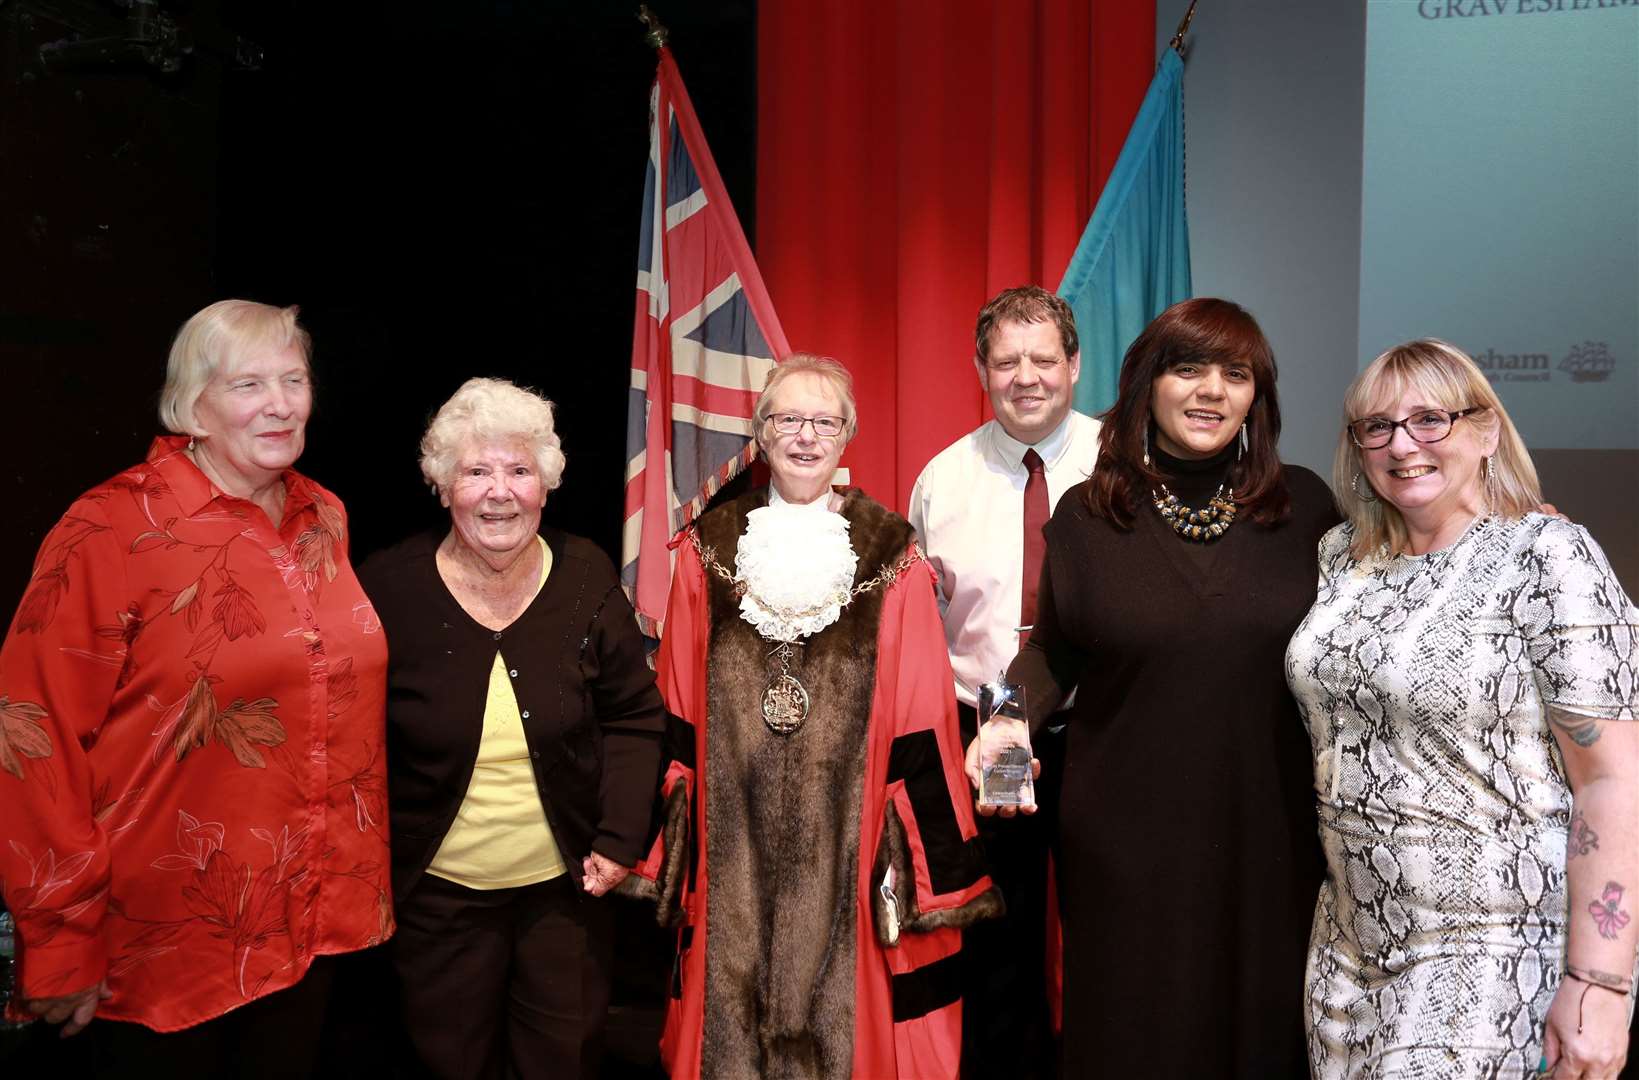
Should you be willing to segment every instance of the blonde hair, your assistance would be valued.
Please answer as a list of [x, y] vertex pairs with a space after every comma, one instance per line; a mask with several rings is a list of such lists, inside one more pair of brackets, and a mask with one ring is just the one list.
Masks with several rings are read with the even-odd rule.
[[1343, 426], [1334, 456], [1333, 485], [1341, 511], [1355, 529], [1351, 555], [1360, 560], [1379, 554], [1399, 555], [1409, 549], [1408, 531], [1401, 513], [1386, 500], [1361, 498], [1356, 477], [1364, 472], [1361, 452], [1349, 435], [1348, 423], [1390, 409], [1411, 390], [1426, 404], [1456, 411], [1478, 406], [1482, 410], [1462, 419], [1481, 436], [1497, 435], [1496, 449], [1490, 459], [1491, 480], [1484, 497], [1491, 513], [1515, 520], [1541, 504], [1540, 482], [1528, 451], [1490, 383], [1468, 355], [1454, 345], [1435, 339], [1419, 339], [1394, 347], [1379, 356], [1358, 375], [1345, 394]]
[[421, 441], [420, 466], [425, 480], [443, 494], [453, 481], [462, 445], [472, 442], [523, 442], [536, 461], [544, 490], [558, 489], [566, 462], [555, 427], [554, 404], [534, 390], [519, 387], [505, 379], [471, 378], [436, 412]]
[[231, 299], [214, 302], [191, 317], [181, 327], [171, 345], [165, 382], [161, 391], [158, 410], [162, 426], [173, 433], [200, 436], [205, 434], [198, 426], [194, 413], [195, 404], [214, 376], [247, 351], [258, 348], [286, 349], [294, 345], [300, 350], [305, 365], [310, 361], [311, 338], [297, 322], [298, 306], [280, 308], [251, 301]]
[[800, 374], [812, 374], [828, 381], [842, 404], [846, 424], [844, 437], [849, 441], [857, 434], [858, 426], [852, 376], [838, 360], [810, 353], [798, 352], [790, 355], [770, 370], [763, 389], [756, 402], [754, 412], [757, 442], [761, 447], [763, 426], [772, 411], [773, 396], [785, 380]]

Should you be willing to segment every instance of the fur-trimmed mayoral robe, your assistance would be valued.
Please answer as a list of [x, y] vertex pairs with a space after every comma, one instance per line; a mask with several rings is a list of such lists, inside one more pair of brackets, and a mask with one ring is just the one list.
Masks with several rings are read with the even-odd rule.
[[907, 522], [854, 489], [841, 506], [858, 560], [855, 586], [889, 570], [892, 580], [856, 596], [835, 623], [802, 641], [788, 664], [810, 694], [810, 713], [798, 731], [780, 736], [765, 724], [761, 710], [772, 644], [741, 618], [734, 585], [702, 562], [703, 551], [731, 573], [748, 513], [768, 502], [763, 489], [713, 510], [680, 539], [657, 671], [672, 722], [672, 754], [663, 783], [666, 826], [642, 872], [657, 883], [663, 920], [680, 919], [678, 957], [661, 1052], [673, 1080], [819, 1080], [956, 1077], [959, 1063], [961, 926], [1000, 912], [1001, 900], [984, 871], [961, 755], [949, 664], [931, 576]]

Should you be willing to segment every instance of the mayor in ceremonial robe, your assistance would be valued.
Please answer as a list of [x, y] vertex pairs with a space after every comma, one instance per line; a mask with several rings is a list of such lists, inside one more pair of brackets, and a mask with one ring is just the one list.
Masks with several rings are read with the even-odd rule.
[[739, 1078], [956, 1077], [959, 1063], [961, 927], [999, 912], [1000, 898], [984, 872], [960, 759], [951, 674], [929, 570], [905, 521], [856, 490], [837, 494], [829, 484], [843, 448], [857, 427], [849, 374], [837, 362], [798, 354], [775, 368], [756, 408], [757, 437], [771, 468], [772, 485], [715, 508], [681, 536], [657, 674], [671, 720], [671, 757], [663, 782], [664, 828], [643, 873], [657, 885], [662, 919], [680, 921], [678, 961], [662, 1050], [671, 1077]]

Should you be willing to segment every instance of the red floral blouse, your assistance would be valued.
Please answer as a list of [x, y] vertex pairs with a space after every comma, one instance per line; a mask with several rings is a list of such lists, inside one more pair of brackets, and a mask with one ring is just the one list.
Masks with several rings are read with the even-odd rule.
[[27, 591], [0, 652], [0, 884], [18, 930], [18, 997], [55, 997], [107, 981], [112, 994], [96, 1014], [168, 1031], [194, 1025], [299, 981], [316, 955], [343, 953], [381, 942], [392, 933], [383, 748], [387, 642], [347, 559], [346, 517], [336, 497], [297, 472], [286, 472], [285, 520], [276, 531], [259, 507], [217, 490], [183, 453], [184, 438], [158, 438], [146, 461], [81, 496], [44, 541]]

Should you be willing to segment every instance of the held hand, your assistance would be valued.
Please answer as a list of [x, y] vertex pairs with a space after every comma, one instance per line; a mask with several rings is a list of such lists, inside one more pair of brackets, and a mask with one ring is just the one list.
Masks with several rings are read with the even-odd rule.
[[1627, 1056], [1628, 1035], [1627, 998], [1566, 977], [1561, 983], [1548, 1013], [1545, 1046], [1546, 1075], [1554, 1080], [1611, 1080], [1621, 1072]]
[[86, 1027], [92, 1020], [99, 1002], [109, 999], [112, 995], [105, 980], [76, 993], [50, 998], [25, 999], [22, 1003], [26, 1011], [50, 1024], [62, 1024], [60, 1037], [65, 1038], [75, 1035]]
[[[980, 738], [975, 738], [968, 746], [964, 761], [964, 771], [974, 792], [978, 793], [981, 784], [980, 751]], [[1010, 818], [1021, 812], [1026, 815], [1034, 814], [1038, 808], [1034, 805], [1020, 807], [990, 805], [978, 801], [976, 796], [975, 808], [979, 816], [998, 816]], [[1032, 779], [1039, 779], [1041, 768], [1039, 759], [1031, 757]]]
[[630, 873], [628, 869], [593, 851], [583, 861], [583, 889], [592, 895], [601, 897], [618, 885]]

